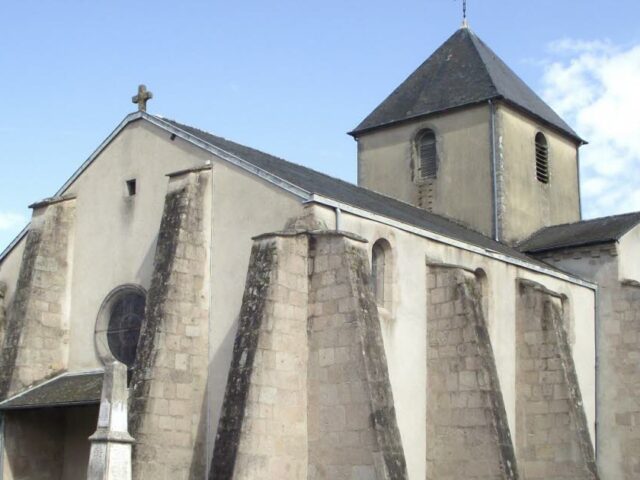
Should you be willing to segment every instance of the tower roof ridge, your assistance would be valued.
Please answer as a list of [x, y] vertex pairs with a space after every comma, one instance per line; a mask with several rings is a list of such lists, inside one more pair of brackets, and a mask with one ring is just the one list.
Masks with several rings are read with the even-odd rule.
[[549, 106], [467, 26], [462, 26], [448, 39], [349, 134], [357, 136], [364, 132], [416, 118], [494, 99], [501, 99], [526, 112], [577, 140], [582, 141], [576, 132]]

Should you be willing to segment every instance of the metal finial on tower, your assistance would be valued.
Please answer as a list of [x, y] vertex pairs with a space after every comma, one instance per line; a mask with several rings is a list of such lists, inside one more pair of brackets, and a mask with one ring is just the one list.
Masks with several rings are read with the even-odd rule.
[[462, 27], [464, 28], [468, 28], [467, 13], [467, 0], [462, 0], [463, 6], [463, 18]]

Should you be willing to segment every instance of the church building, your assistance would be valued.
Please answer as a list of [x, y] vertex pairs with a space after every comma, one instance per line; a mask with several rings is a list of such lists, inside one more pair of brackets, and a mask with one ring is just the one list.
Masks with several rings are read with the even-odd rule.
[[142, 85], [133, 101], [138, 104], [53, 196], [33, 203], [31, 223], [0, 255], [0, 480], [78, 480], [87, 478], [92, 433], [104, 422], [105, 365], [126, 365], [128, 434], [116, 441], [133, 445], [129, 463], [134, 480], [269, 480], [640, 479], [640, 212], [582, 221], [578, 151], [586, 142], [512, 71], [474, 32], [464, 25], [445, 42], [349, 134], [357, 141], [357, 186], [145, 110], [151, 95]]

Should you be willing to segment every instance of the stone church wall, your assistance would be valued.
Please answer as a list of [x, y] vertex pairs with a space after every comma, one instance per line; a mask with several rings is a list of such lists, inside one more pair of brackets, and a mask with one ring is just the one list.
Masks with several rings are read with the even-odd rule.
[[313, 235], [286, 233], [259, 237], [253, 248], [237, 336], [210, 476], [217, 479], [333, 479], [391, 480], [407, 478], [404, 456], [397, 424], [376, 306], [369, 285], [369, 266], [365, 250], [341, 234], [329, 233]]
[[558, 265], [565, 269], [596, 281], [599, 286], [598, 358], [599, 363], [598, 416], [598, 468], [603, 478], [636, 479], [640, 474], [640, 378], [640, 286], [633, 281], [619, 281], [624, 274], [622, 267], [633, 268], [632, 259], [626, 260], [624, 249], [619, 256], [617, 245], [602, 245], [556, 252], [544, 259]]
[[210, 478], [223, 479], [269, 479], [276, 478], [307, 479], [307, 368], [308, 357], [307, 336], [307, 236], [268, 236], [256, 240], [252, 252], [226, 393], [213, 458]]
[[206, 408], [205, 392], [207, 377], [209, 300], [204, 288], [208, 268], [206, 218], [211, 172], [207, 170], [194, 170], [171, 176], [157, 243], [153, 276], [147, 299], [146, 311], [131, 383], [130, 406], [130, 432], [135, 437], [133, 471], [134, 478], [144, 480], [203, 478], [206, 467], [205, 436]]
[[517, 371], [516, 375], [517, 389], [516, 409], [517, 421], [517, 447], [520, 472], [525, 479], [597, 479], [594, 454], [568, 337], [565, 327], [562, 300], [559, 296], [530, 281], [520, 280], [518, 284], [516, 335]]
[[601, 407], [601, 426], [609, 436], [602, 435], [602, 454], [606, 456], [607, 463], [605, 468], [625, 480], [640, 478], [640, 286], [635, 284], [624, 284], [617, 282], [617, 288], [607, 291], [611, 296], [612, 312], [601, 320], [607, 323], [603, 326], [604, 333], [601, 337], [600, 363], [607, 366], [608, 378], [603, 378], [602, 392], [610, 398]]
[[427, 325], [428, 345], [427, 372], [427, 479], [439, 480], [472, 479], [518, 479], [515, 455], [496, 369], [495, 361], [482, 307], [482, 284], [474, 273], [455, 267], [430, 265], [428, 277], [428, 321]]
[[0, 365], [0, 399], [17, 392], [39, 380], [49, 377], [66, 368], [68, 340], [68, 327], [65, 312], [67, 293], [70, 277], [70, 261], [69, 254], [75, 216], [75, 198], [59, 198], [33, 205], [33, 217], [27, 237], [15, 293], [11, 304], [7, 310]]
[[310, 283], [309, 355], [309, 451], [310, 479], [348, 480], [353, 478], [398, 480], [408, 478], [400, 434], [397, 426], [395, 409], [377, 308], [370, 284], [370, 266], [364, 245], [357, 241], [329, 233], [315, 238], [311, 250], [313, 265]]

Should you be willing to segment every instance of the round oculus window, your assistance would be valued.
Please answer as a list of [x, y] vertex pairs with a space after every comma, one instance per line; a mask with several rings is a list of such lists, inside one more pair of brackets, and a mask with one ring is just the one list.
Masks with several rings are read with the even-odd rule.
[[145, 297], [138, 293], [126, 293], [120, 297], [114, 302], [110, 312], [107, 339], [109, 348], [116, 359], [129, 366], [133, 365], [135, 358], [142, 322], [144, 318], [145, 302]]
[[139, 338], [145, 312], [146, 296], [143, 289], [134, 285], [126, 285], [116, 289], [107, 296], [100, 310], [96, 326], [96, 346], [100, 357], [105, 361], [117, 360], [130, 367], [134, 365]]

